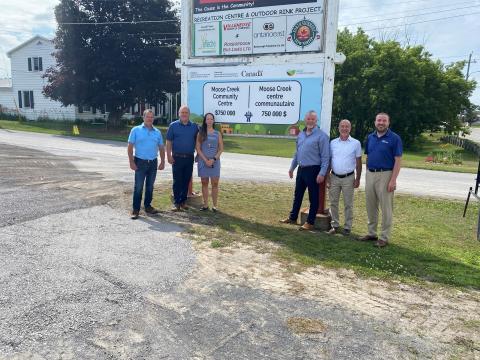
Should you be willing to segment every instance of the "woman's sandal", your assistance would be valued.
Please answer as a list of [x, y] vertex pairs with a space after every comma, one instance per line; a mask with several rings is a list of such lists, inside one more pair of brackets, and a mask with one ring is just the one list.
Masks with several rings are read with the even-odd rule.
[[212, 207], [212, 210], [213, 212], [217, 212], [217, 208], [216, 207]]
[[205, 211], [209, 210], [209, 207], [202, 206], [200, 209], [200, 211]]

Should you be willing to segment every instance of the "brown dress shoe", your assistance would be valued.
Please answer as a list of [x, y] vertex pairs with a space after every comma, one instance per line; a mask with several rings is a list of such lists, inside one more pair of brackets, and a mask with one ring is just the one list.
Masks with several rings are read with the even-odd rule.
[[159, 211], [153, 207], [151, 206], [149, 206], [145, 208], [145, 212], [149, 214], [158, 214]]
[[135, 210], [133, 210], [131, 214], [131, 219], [136, 220], [134, 219], [138, 219], [139, 215], [139, 211]]
[[301, 231], [309, 231], [314, 230], [314, 225], [310, 224], [306, 222], [298, 229]]
[[361, 241], [377, 241], [379, 237], [370, 235], [366, 235], [364, 236], [359, 238], [358, 240]]
[[388, 244], [388, 242], [384, 240], [380, 239], [378, 240], [374, 243], [374, 245], [375, 247], [382, 248], [387, 246]]
[[289, 218], [285, 218], [287, 219], [283, 219], [279, 221], [280, 223], [287, 224], [295, 224], [295, 226], [297, 222], [295, 221], [297, 220], [293, 220]]

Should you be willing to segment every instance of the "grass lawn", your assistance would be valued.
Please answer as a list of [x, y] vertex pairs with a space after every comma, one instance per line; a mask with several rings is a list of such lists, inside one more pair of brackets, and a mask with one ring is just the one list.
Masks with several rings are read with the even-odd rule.
[[[403, 158], [403, 167], [434, 170], [470, 173], [476, 173], [478, 166], [478, 157], [474, 154], [454, 145], [449, 144], [445, 144], [440, 141], [441, 134], [434, 134], [434, 136], [424, 136], [417, 146], [413, 149], [409, 150], [405, 150]], [[291, 139], [265, 139], [237, 137], [229, 137], [227, 135], [224, 139], [226, 152], [285, 157], [291, 158], [295, 150], [295, 140]], [[425, 162], [425, 158], [433, 152], [440, 150], [453, 150], [461, 154], [463, 161], [462, 165], [433, 164]]]
[[[478, 166], [478, 157], [472, 153], [450, 144], [443, 144], [439, 139], [442, 134], [434, 134], [434, 136], [425, 136], [414, 149], [404, 151], [403, 167], [470, 173], [476, 173]], [[257, 155], [274, 156], [290, 158], [293, 154], [295, 149], [295, 140], [291, 139], [231, 137], [224, 136], [225, 150], [228, 152]], [[24, 122], [0, 120], [0, 128], [13, 130], [45, 133], [68, 136], [73, 136], [73, 124], [69, 122]], [[129, 128], [120, 130], [107, 130], [101, 125], [79, 125], [80, 136], [90, 138], [95, 138], [107, 140], [113, 140], [125, 142], [128, 138]], [[425, 162], [425, 158], [432, 152], [437, 150], [450, 150], [451, 148], [462, 155], [463, 165], [457, 165], [431, 164]], [[167, 128], [161, 127], [162, 133], [165, 134]]]
[[[357, 192], [355, 202], [355, 220], [352, 236], [346, 237], [340, 235], [330, 236], [321, 232], [299, 232], [295, 226], [279, 224], [278, 220], [287, 216], [291, 205], [294, 188], [284, 185], [243, 183], [241, 184], [225, 183], [221, 185], [220, 202], [220, 213], [203, 212], [193, 209], [187, 212], [191, 226], [190, 231], [214, 247], [226, 247], [239, 243], [253, 244], [263, 251], [272, 251], [268, 243], [281, 245], [273, 250], [275, 255], [286, 262], [286, 266], [294, 270], [305, 266], [321, 265], [326, 267], [351, 269], [360, 275], [411, 282], [428, 281], [439, 284], [480, 289], [480, 243], [476, 239], [476, 206], [472, 206], [466, 219], [462, 219], [463, 202], [425, 199], [416, 197], [396, 196], [393, 237], [389, 246], [383, 249], [375, 249], [371, 243], [356, 242], [354, 238], [365, 234], [367, 222], [363, 192]], [[156, 206], [162, 209], [170, 209], [169, 191], [164, 191], [155, 197]]]

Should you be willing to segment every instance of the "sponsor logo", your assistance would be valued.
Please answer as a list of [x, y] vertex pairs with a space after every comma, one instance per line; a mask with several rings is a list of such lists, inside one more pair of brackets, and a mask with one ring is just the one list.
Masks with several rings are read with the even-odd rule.
[[264, 23], [263, 26], [263, 30], [267, 31], [271, 30], [270, 31], [274, 29], [274, 23], [270, 22], [268, 23]]
[[208, 38], [206, 34], [201, 36], [199, 50], [202, 51], [216, 51], [217, 47], [217, 41], [213, 40]]
[[311, 44], [315, 39], [319, 39], [319, 33], [315, 24], [311, 21], [305, 18], [301, 20], [294, 25], [290, 34], [287, 40], [292, 42], [296, 45], [303, 48]]
[[250, 29], [251, 25], [251, 22], [239, 22], [235, 23], [224, 23], [223, 26], [223, 31], [242, 30]]
[[268, 22], [263, 24], [263, 32], [257, 32], [253, 34], [254, 39], [255, 38], [270, 38], [285, 37], [286, 30], [280, 31], [271, 31], [275, 29], [275, 25], [271, 22]]

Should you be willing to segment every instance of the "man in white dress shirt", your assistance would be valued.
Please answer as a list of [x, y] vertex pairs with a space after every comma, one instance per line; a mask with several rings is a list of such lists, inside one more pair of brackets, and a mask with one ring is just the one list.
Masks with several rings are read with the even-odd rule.
[[330, 144], [331, 164], [331, 172], [328, 178], [327, 183], [329, 190], [331, 222], [331, 229], [327, 232], [333, 235], [339, 231], [340, 224], [339, 221], [339, 205], [340, 193], [343, 193], [344, 204], [345, 224], [343, 230], [343, 235], [350, 235], [353, 221], [353, 211], [354, 189], [359, 187], [362, 169], [362, 151], [360, 142], [350, 136], [351, 126], [350, 121], [345, 119], [339, 123], [339, 129], [340, 137], [332, 140]]

